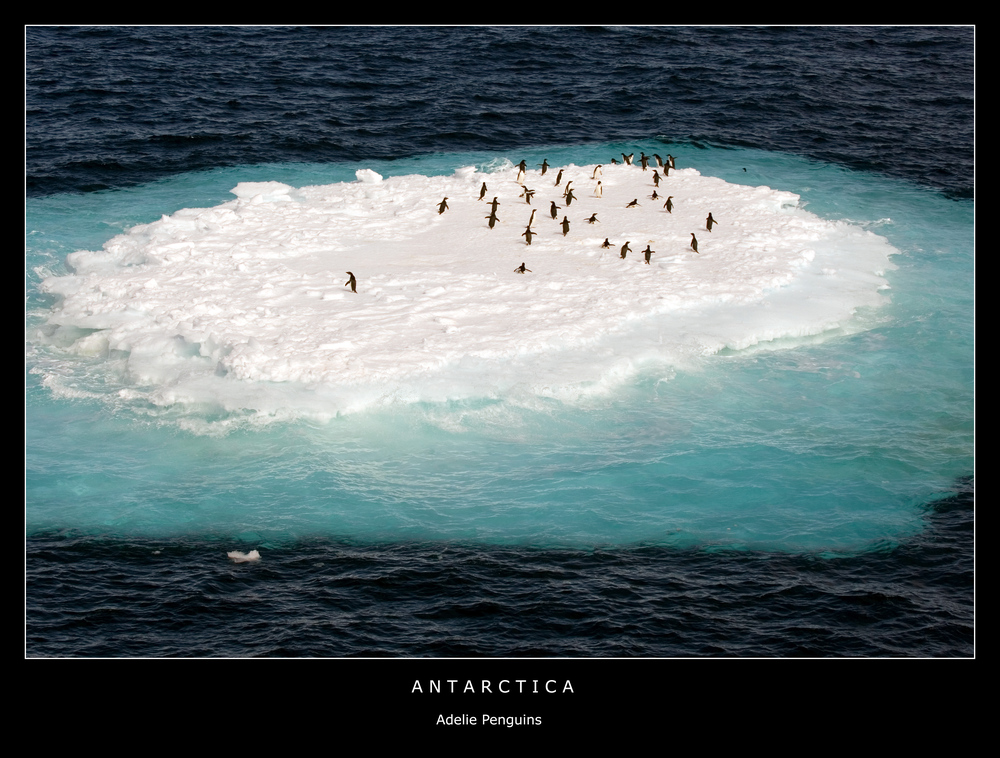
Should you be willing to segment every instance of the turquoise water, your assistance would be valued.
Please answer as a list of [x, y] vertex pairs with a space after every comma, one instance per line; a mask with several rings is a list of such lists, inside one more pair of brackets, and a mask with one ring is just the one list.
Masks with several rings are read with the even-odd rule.
[[[55, 529], [114, 535], [215, 535], [263, 546], [312, 534], [367, 540], [443, 539], [505, 544], [595, 546], [637, 543], [792, 551], [852, 551], [892, 544], [923, 529], [923, 507], [974, 468], [974, 279], [973, 202], [951, 200], [926, 188], [783, 154], [649, 142], [540, 149], [511, 155], [455, 154], [364, 164], [255, 166], [190, 173], [124, 191], [28, 199], [26, 225], [27, 293], [26, 523], [29, 534]], [[258, 425], [216, 408], [154, 408], [127, 395], [101, 360], [72, 356], [32, 335], [50, 302], [36, 291], [40, 276], [63, 273], [66, 253], [97, 248], [120, 231], [187, 207], [205, 207], [228, 201], [236, 182], [277, 180], [295, 186], [353, 180], [358, 167], [384, 174], [448, 174], [461, 165], [498, 166], [505, 160], [553, 164], [602, 162], [622, 151], [682, 155], [677, 164], [735, 183], [768, 186], [801, 194], [804, 208], [825, 218], [850, 221], [885, 237], [898, 249], [883, 307], [859, 313], [854, 329], [709, 356], [684, 371], [649, 360], [624, 388], [571, 403], [507, 392], [459, 402], [399, 404], [321, 422], [301, 419]], [[54, 396], [41, 377], [54, 375], [77, 396]]]

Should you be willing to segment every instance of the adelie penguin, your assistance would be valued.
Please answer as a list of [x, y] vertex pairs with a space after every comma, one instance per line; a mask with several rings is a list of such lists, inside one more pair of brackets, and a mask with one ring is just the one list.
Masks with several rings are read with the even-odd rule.
[[658, 154], [652, 154], [655, 159], [658, 167], [662, 167], [664, 165], [663, 160]]
[[595, 168], [591, 179], [596, 179], [600, 176], [602, 176], [602, 164], [595, 165]]
[[573, 180], [569, 180], [565, 186], [563, 195], [564, 199], [571, 191], [570, 187], [573, 182]]
[[554, 220], [558, 220], [558, 215], [557, 211], [560, 206], [557, 206], [555, 201], [551, 201], [551, 209], [550, 207], [551, 218]]
[[561, 168], [558, 173], [555, 181], [554, 186], [559, 186], [561, 182], [563, 174], [563, 170]]
[[536, 164], [541, 166], [541, 175], [544, 176], [548, 169], [549, 168], [549, 164], [547, 163], [547, 159], [543, 159], [543, 163], [541, 164]]
[[498, 198], [494, 197], [491, 204], [492, 208], [491, 213], [495, 214], [497, 209], [498, 204], [499, 206]]
[[536, 234], [531, 229], [530, 224], [526, 229], [521, 236], [525, 237], [526, 241], [526, 244], [530, 246], [532, 237]]
[[488, 217], [483, 217], [488, 219], [489, 228], [494, 229], [495, 223], [499, 220], [494, 210]]
[[601, 246], [601, 248], [610, 248], [611, 244], [608, 238], [606, 238]]
[[706, 220], [706, 225], [707, 231], [711, 232], [713, 224], [718, 224], [718, 222], [714, 220], [713, 216], [710, 212]]
[[563, 232], [563, 236], [567, 235], [570, 227], [570, 223], [567, 216], [564, 216], [562, 223]]
[[588, 223], [590, 224], [599, 223], [599, 220], [596, 213], [595, 212], [592, 216], [587, 219]]
[[629, 247], [629, 242], [627, 242], [621, 247], [620, 254], [620, 258], [625, 259], [628, 252], [632, 252]]
[[526, 160], [522, 159], [518, 165], [519, 170], [523, 173], [524, 172], [526, 172]]
[[626, 165], [632, 165], [632, 159], [634, 155], [634, 153], [630, 154], [627, 156], [623, 153], [622, 152], [623, 161], [624, 161]]
[[479, 199], [481, 202], [484, 198], [487, 192], [487, 186], [485, 182], [485, 180], [482, 184], [481, 190], [480, 192]]
[[698, 252], [698, 243], [696, 237], [694, 233], [692, 233], [691, 247], [697, 254]]
[[651, 250], [651, 245], [648, 244], [646, 249], [643, 251], [646, 265], [650, 265], [650, 261], [651, 255], [656, 252]]
[[603, 193], [603, 186], [601, 181], [598, 181], [594, 193], [596, 197], [601, 198]]
[[642, 207], [638, 204], [637, 199], [637, 198], [632, 201], [626, 205], [626, 208], [638, 207]]
[[449, 209], [447, 202], [447, 196], [441, 202], [438, 207], [438, 211], [439, 215], [443, 214], [445, 210]]
[[644, 171], [648, 170], [649, 157], [645, 155], [645, 153], [641, 151], [640, 161], [643, 172]]
[[523, 192], [521, 196], [525, 198], [527, 204], [531, 205], [531, 200], [536, 192], [526, 187], [525, 187]]
[[531, 270], [527, 269], [526, 270], [525, 264], [523, 261], [522, 263], [519, 267], [514, 270], [517, 274], [518, 273], [522, 274], [526, 272], [531, 272]]
[[672, 201], [672, 196], [668, 196], [664, 206], [668, 213], [672, 213], [673, 204]]
[[357, 293], [356, 286], [356, 280], [355, 276], [352, 272], [348, 271], [344, 273], [346, 273], [349, 275], [349, 279], [344, 286], [350, 286], [352, 292]]
[[567, 207], [571, 205], [572, 201], [576, 198], [572, 190], [569, 190], [565, 196], [566, 204], [567, 202]]
[[657, 187], [659, 186], [660, 176], [657, 170], [654, 169], [653, 176], [654, 186]]

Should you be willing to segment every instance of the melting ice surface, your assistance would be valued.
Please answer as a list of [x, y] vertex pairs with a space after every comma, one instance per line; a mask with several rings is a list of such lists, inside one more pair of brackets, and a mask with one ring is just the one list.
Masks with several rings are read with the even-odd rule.
[[[545, 544], [669, 543], [788, 549], [855, 549], [920, 529], [918, 505], [956, 473], [926, 441], [925, 409], [901, 415], [905, 393], [870, 404], [882, 381], [891, 258], [898, 251], [884, 238], [854, 223], [815, 216], [789, 191], [730, 183], [683, 166], [654, 186], [651, 169], [609, 164], [595, 180], [593, 164], [565, 164], [518, 178], [516, 167], [391, 176], [360, 168], [352, 181], [295, 186], [277, 181], [236, 181], [229, 201], [206, 208], [184, 208], [67, 256], [65, 275], [38, 266], [49, 308], [29, 332], [31, 370], [47, 399], [29, 411], [29, 528], [76, 525], [137, 531], [210, 530], [258, 540], [317, 533], [366, 538], [464, 539]], [[112, 415], [66, 426], [65, 415], [95, 402]], [[962, 474], [971, 459], [965, 440], [945, 444]], [[42, 451], [56, 434], [64, 441], [49, 466]], [[903, 438], [885, 432], [886, 418], [899, 425]], [[494, 229], [487, 224], [493, 197], [498, 200]], [[358, 278], [357, 294], [345, 286], [349, 270]], [[530, 206], [522, 196], [524, 185], [536, 192]], [[575, 200], [562, 198], [569, 181]]]
[[[81, 335], [69, 348], [85, 355], [122, 355], [129, 384], [157, 406], [205, 401], [267, 413], [303, 412], [334, 415], [392, 399], [441, 401], [490, 394], [516, 382], [539, 394], [570, 394], [625, 380], [644, 356], [612, 349], [637, 322], [658, 316], [657, 360], [677, 366], [693, 357], [779, 338], [817, 334], [848, 324], [859, 305], [877, 305], [892, 248], [885, 239], [847, 224], [828, 222], [798, 208], [793, 193], [731, 184], [682, 168], [663, 180], [654, 201], [652, 171], [612, 164], [594, 181], [594, 166], [564, 166], [562, 186], [532, 170], [524, 180], [536, 193], [532, 206], [522, 200], [514, 169], [486, 175], [465, 167], [449, 177], [401, 176], [386, 180], [370, 170], [358, 170], [358, 181], [297, 189], [278, 182], [241, 183], [232, 191], [238, 198], [215, 208], [183, 210], [115, 237], [98, 252], [77, 251], [66, 259], [73, 275], [47, 278], [40, 288], [61, 298], [48, 326]], [[491, 230], [486, 219], [495, 196], [499, 221]], [[274, 383], [294, 383], [301, 391], [294, 399]], [[350, 270], [361, 284], [356, 294], [344, 286]], [[567, 206], [561, 192], [568, 183], [578, 199]], [[532, 244], [521, 236], [532, 217]], [[641, 251], [655, 247], [648, 266]], [[691, 248], [692, 234], [700, 236], [698, 252]], [[486, 200], [477, 200], [484, 182], [488, 185]], [[719, 223], [706, 231], [709, 212]], [[439, 202], [447, 196], [448, 209], [439, 214]], [[662, 206], [672, 194], [672, 213]], [[531, 272], [514, 273], [523, 262]]]

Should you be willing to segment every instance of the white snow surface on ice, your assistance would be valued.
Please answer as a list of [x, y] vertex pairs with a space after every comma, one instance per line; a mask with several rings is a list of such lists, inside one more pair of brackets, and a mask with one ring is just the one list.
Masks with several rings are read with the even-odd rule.
[[[859, 307], [880, 306], [893, 249], [886, 240], [847, 222], [824, 220], [799, 207], [799, 197], [789, 192], [731, 184], [689, 168], [674, 170], [654, 188], [652, 173], [637, 166], [605, 165], [596, 180], [593, 166], [567, 165], [560, 186], [553, 185], [559, 168], [527, 171], [523, 181], [536, 194], [528, 205], [514, 166], [486, 174], [464, 167], [449, 176], [400, 176], [386, 179], [367, 169], [357, 172], [358, 181], [298, 188], [275, 182], [242, 183], [232, 190], [237, 198], [213, 208], [185, 209], [112, 238], [100, 251], [78, 251], [66, 258], [71, 275], [46, 278], [41, 289], [58, 297], [45, 332], [73, 355], [120, 365], [121, 394], [136, 393], [156, 405], [207, 402], [272, 414], [291, 408], [328, 416], [388, 401], [438, 400], [506, 393], [515, 385], [533, 393], [566, 399], [615, 386], [651, 360], [676, 368], [726, 348], [739, 350], [764, 341], [851, 329]], [[499, 201], [495, 228], [486, 222], [494, 196]], [[569, 181], [576, 198], [570, 206], [562, 196]], [[532, 243], [522, 236], [534, 210]], [[345, 285], [350, 270], [357, 277], [357, 294]], [[641, 252], [649, 245], [654, 252], [647, 266]], [[552, 200], [559, 206], [557, 221], [549, 215]], [[706, 231], [710, 211], [718, 225]], [[672, 214], [663, 208], [672, 195]]]

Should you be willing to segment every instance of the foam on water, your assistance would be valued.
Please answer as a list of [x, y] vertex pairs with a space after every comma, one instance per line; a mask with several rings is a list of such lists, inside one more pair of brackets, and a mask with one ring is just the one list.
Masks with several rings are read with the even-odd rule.
[[[672, 216], [648, 198], [652, 184], [639, 168], [605, 166], [603, 199], [591, 197], [588, 166], [620, 150], [611, 144], [560, 153], [578, 192], [567, 237], [547, 215], [552, 173], [525, 182], [539, 192], [531, 208], [518, 198], [509, 161], [483, 156], [442, 156], [386, 165], [252, 167], [190, 175], [125, 192], [31, 200], [28, 204], [28, 528], [171, 534], [177, 532], [243, 537], [250, 544], [320, 533], [367, 539], [446, 539], [570, 545], [649, 542], [793, 550], [858, 549], [900, 539], [921, 528], [920, 505], [972, 470], [972, 204], [947, 201], [927, 190], [781, 155], [741, 150], [691, 150], [699, 165], [672, 174], [658, 192], [676, 195]], [[477, 188], [484, 179], [500, 200], [498, 228], [488, 230]], [[518, 236], [537, 206], [533, 245]], [[344, 291], [345, 269], [359, 275], [359, 294]], [[620, 146], [683, 155], [682, 146]], [[556, 151], [522, 156], [557, 166]], [[646, 267], [639, 253], [649, 240], [657, 253]], [[616, 248], [627, 238], [634, 252], [621, 261]], [[699, 236], [701, 256], [686, 247], [692, 231]], [[435, 206], [447, 194], [451, 209], [439, 217]], [[618, 191], [643, 205], [626, 211]], [[709, 209], [721, 226], [703, 231]], [[513, 274], [523, 259], [533, 274]], [[594, 211], [601, 224], [582, 223]]]

